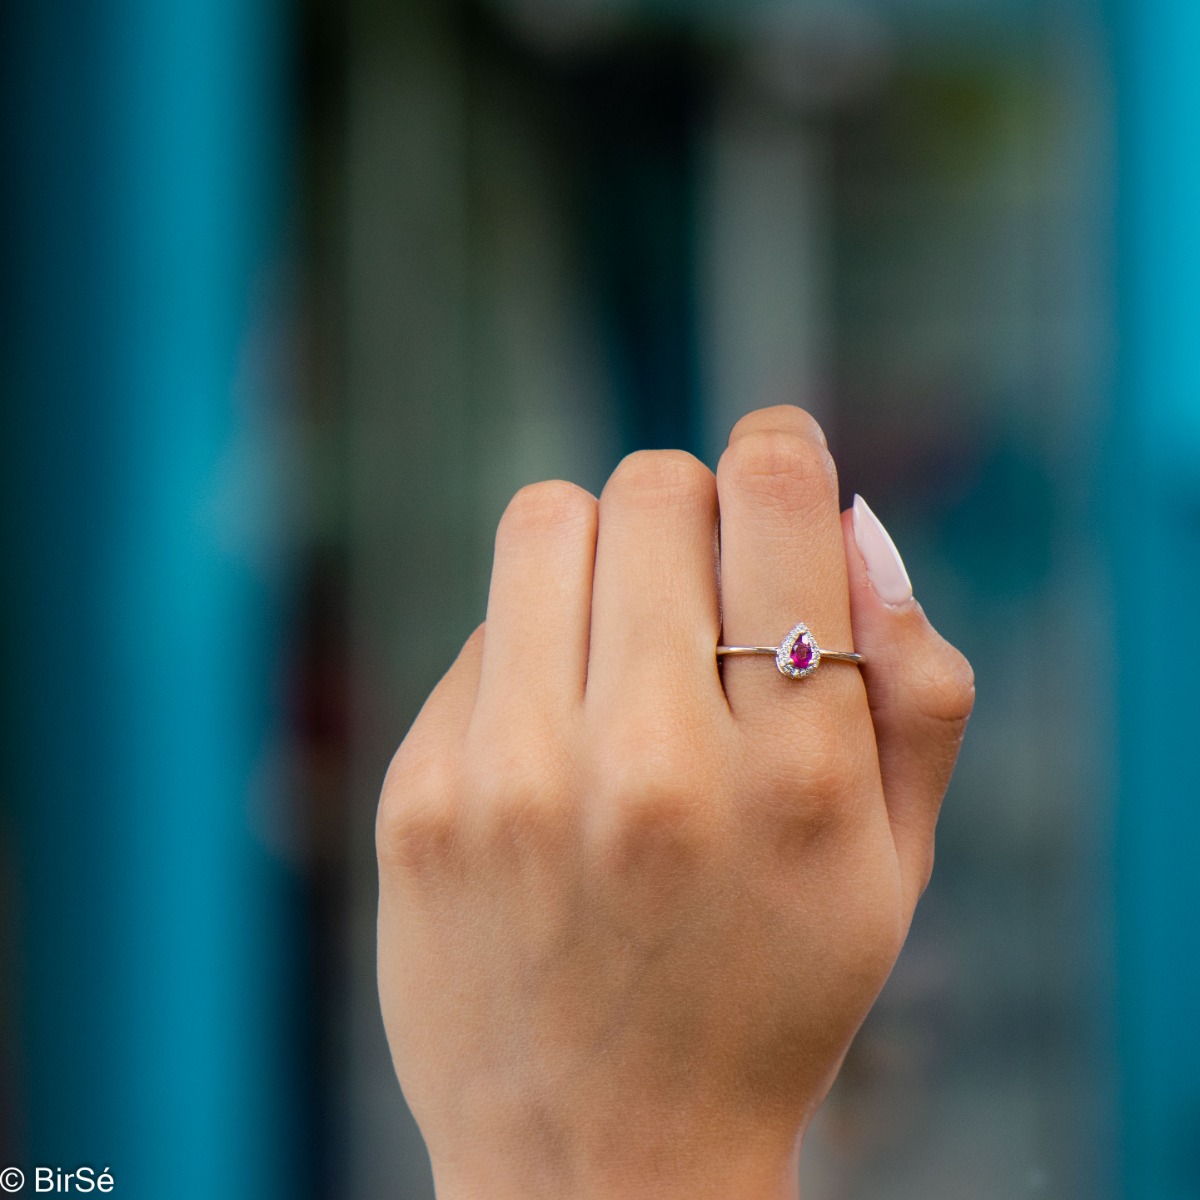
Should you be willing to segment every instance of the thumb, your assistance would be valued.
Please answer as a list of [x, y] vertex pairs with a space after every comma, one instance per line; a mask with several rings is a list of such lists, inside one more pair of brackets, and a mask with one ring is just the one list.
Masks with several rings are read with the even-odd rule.
[[851, 509], [842, 514], [855, 648], [864, 655], [863, 673], [875, 731], [883, 789], [910, 912], [928, 882], [933, 862], [935, 824], [942, 799], [949, 782], [975, 696], [973, 672], [965, 657], [934, 630], [913, 595], [907, 572], [890, 536], [863, 499], [856, 495]]

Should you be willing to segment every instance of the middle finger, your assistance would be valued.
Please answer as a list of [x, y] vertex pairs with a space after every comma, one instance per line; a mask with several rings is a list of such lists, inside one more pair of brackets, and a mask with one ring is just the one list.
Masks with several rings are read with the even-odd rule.
[[677, 451], [639, 451], [627, 457], [615, 470], [601, 496], [592, 601], [591, 634], [586, 703], [593, 710], [630, 714], [641, 706], [684, 705], [716, 701], [724, 708], [713, 652], [719, 623], [716, 570], [717, 493], [712, 473], [693, 456]]

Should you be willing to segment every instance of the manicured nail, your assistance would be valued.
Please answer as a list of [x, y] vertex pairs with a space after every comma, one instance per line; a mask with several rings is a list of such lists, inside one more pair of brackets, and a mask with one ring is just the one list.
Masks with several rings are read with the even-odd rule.
[[865, 564], [869, 580], [881, 600], [890, 605], [900, 605], [911, 599], [913, 594], [912, 586], [900, 555], [890, 535], [862, 497], [856, 494], [853, 501], [853, 528], [856, 542]]

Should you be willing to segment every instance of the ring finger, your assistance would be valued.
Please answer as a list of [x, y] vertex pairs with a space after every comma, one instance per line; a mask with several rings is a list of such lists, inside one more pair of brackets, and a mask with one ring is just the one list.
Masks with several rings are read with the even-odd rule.
[[[834, 468], [817, 423], [799, 407], [780, 406], [751, 413], [735, 425], [717, 471], [720, 509], [722, 640], [727, 645], [777, 645], [797, 622], [804, 621], [822, 649], [852, 650], [847, 574]], [[854, 667], [828, 661], [813, 675], [802, 680], [786, 679], [766, 656], [724, 658], [721, 674], [730, 705], [740, 722], [784, 728], [838, 714], [845, 703], [858, 703], [865, 720], [867, 712], [861, 681]]]

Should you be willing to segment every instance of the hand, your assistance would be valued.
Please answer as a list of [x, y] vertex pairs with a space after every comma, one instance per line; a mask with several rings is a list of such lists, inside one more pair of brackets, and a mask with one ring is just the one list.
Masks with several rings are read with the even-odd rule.
[[[752, 413], [736, 425], [716, 475], [682, 452], [637, 452], [620, 463], [598, 500], [566, 483], [535, 484], [514, 497], [498, 528], [487, 616], [428, 700], [390, 766], [379, 811], [379, 986], [395, 1069], [426, 1140], [441, 1200], [795, 1196], [800, 1138], [897, 956], [932, 865], [934, 824], [974, 696], [969, 665], [926, 622], [888, 539], [865, 507], [839, 517], [835, 473], [817, 424], [800, 409], [782, 407]], [[801, 619], [825, 648], [860, 650], [866, 667], [830, 662], [804, 680], [785, 679], [767, 657], [715, 659], [715, 645], [776, 642]]]

